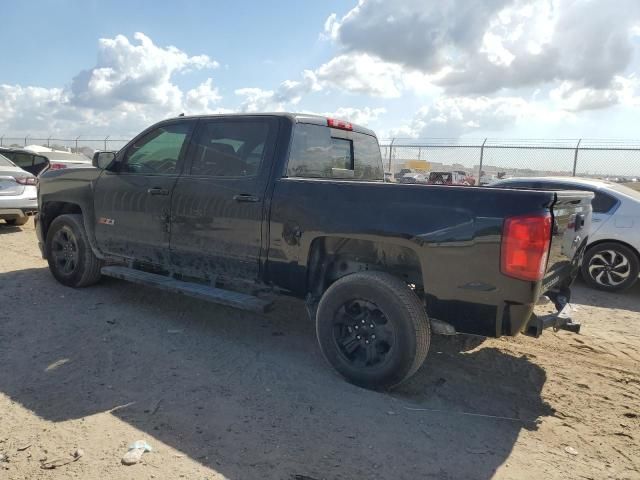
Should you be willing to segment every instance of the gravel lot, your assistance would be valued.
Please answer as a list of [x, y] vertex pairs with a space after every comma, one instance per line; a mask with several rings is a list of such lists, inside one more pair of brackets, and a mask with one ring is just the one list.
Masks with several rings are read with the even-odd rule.
[[[21, 229], [0, 224], [0, 479], [149, 479], [176, 478], [199, 479], [509, 479], [525, 478], [564, 479], [640, 479], [640, 286], [625, 295], [602, 294], [577, 284], [574, 299], [583, 334], [547, 331], [537, 340], [525, 337], [481, 341], [470, 336], [435, 340], [424, 368], [405, 387], [388, 394], [369, 392], [343, 382], [325, 363], [317, 347], [313, 327], [300, 304], [286, 299], [269, 316], [257, 316], [113, 280], [79, 291], [56, 284], [39, 255], [32, 223]], [[145, 439], [153, 448], [138, 465], [126, 467], [119, 462], [129, 443]], [[79, 447], [85, 454], [78, 460], [50, 471], [40, 468], [41, 461], [66, 460]]]

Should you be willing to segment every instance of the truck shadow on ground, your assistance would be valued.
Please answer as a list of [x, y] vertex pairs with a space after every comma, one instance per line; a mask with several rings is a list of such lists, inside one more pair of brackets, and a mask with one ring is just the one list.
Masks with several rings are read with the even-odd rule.
[[540, 396], [546, 373], [526, 357], [515, 357], [496, 348], [482, 347], [462, 353], [465, 340], [435, 339], [425, 367], [407, 384], [393, 393], [370, 392], [347, 384], [326, 365], [316, 345], [313, 328], [300, 304], [286, 299], [266, 318], [111, 280], [89, 289], [75, 290], [58, 285], [44, 268], [0, 273], [0, 297], [15, 306], [0, 312], [0, 391], [43, 418], [55, 422], [74, 419], [122, 407], [110, 413], [150, 436], [167, 444], [231, 479], [290, 478], [295, 474], [318, 478], [461, 478], [490, 479], [509, 456], [522, 429], [537, 429], [536, 421], [555, 412]]

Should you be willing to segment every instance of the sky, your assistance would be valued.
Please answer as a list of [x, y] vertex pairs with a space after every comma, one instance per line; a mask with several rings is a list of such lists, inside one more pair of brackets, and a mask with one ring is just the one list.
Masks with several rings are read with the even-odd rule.
[[296, 1], [292, 0], [174, 1], [27, 0], [3, 4], [0, 34], [0, 136], [129, 137], [157, 121], [180, 114], [270, 111], [312, 112], [341, 118], [373, 128], [381, 138], [640, 138], [637, 126], [640, 110], [640, 0], [352, 0]]

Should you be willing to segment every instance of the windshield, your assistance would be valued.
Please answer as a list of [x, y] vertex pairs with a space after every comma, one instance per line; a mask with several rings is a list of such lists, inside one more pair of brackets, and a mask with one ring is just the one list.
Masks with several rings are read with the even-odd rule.
[[1, 154], [0, 155], [0, 166], [5, 167], [15, 167], [15, 164], [12, 162], [7, 158]]

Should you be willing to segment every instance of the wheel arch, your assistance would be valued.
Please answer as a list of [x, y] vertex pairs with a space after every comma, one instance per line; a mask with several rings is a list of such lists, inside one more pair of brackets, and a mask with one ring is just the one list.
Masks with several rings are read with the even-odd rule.
[[[103, 258], [103, 256], [96, 246], [94, 238], [92, 234], [93, 230], [87, 223], [88, 219], [85, 212], [80, 204], [74, 202], [62, 201], [48, 201], [43, 204], [41, 208], [40, 217], [42, 236], [43, 241], [46, 245], [47, 234], [50, 226], [54, 219], [61, 215], [68, 214], [79, 214], [83, 216], [83, 222], [91, 248], [97, 257]], [[45, 258], [49, 253], [45, 251]]]
[[415, 285], [416, 291], [421, 291], [424, 283], [423, 269], [418, 252], [409, 246], [375, 239], [341, 236], [321, 236], [316, 238], [311, 242], [307, 262], [307, 290], [314, 298], [319, 298], [328, 287], [340, 278], [353, 273], [367, 271], [380, 271], [389, 273], [401, 279], [408, 284]]
[[609, 243], [616, 243], [621, 245], [631, 250], [636, 256], [640, 262], [640, 251], [632, 245], [628, 243], [618, 239], [608, 239], [604, 238], [596, 240], [592, 243], [588, 244], [587, 251], [602, 244]]

